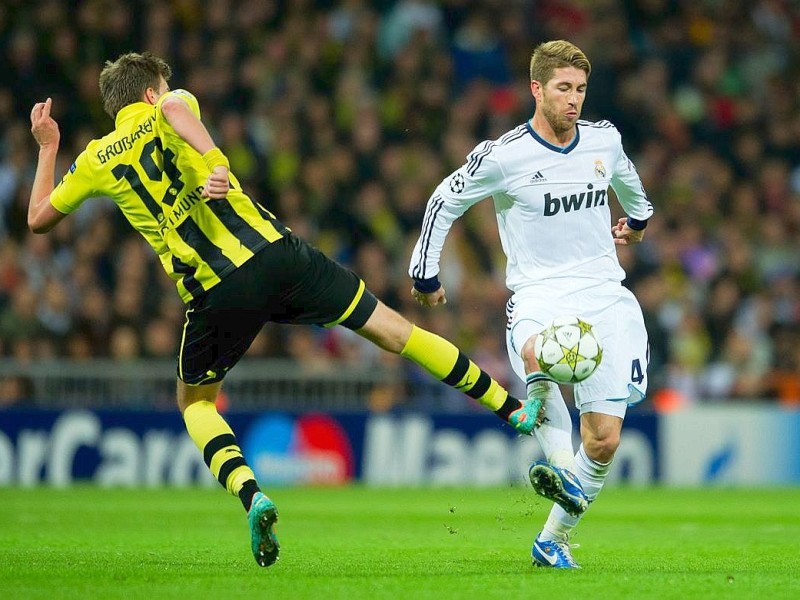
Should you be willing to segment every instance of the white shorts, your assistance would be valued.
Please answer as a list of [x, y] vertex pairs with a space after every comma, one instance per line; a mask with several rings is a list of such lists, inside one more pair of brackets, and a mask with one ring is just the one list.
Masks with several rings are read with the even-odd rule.
[[575, 403], [581, 414], [588, 412], [597, 412], [624, 418], [627, 407], [643, 401], [647, 390], [648, 340], [641, 308], [632, 293], [620, 284], [608, 283], [578, 292], [538, 287], [539, 294], [532, 290], [512, 296], [507, 305], [507, 349], [512, 368], [524, 383], [526, 376], [520, 351], [527, 340], [541, 331], [549, 321], [559, 316], [577, 316], [592, 324], [603, 348], [603, 359], [596, 372], [586, 380], [574, 385]]

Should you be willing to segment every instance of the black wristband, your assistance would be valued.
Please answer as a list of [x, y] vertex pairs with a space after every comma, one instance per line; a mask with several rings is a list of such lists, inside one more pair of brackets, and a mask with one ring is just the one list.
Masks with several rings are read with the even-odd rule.
[[414, 279], [413, 287], [420, 292], [425, 293], [431, 293], [436, 291], [442, 286], [437, 275], [427, 279]]
[[647, 220], [638, 220], [631, 217], [627, 217], [627, 221], [626, 222], [629, 228], [633, 230], [638, 231], [644, 230], [647, 226], [648, 222]]

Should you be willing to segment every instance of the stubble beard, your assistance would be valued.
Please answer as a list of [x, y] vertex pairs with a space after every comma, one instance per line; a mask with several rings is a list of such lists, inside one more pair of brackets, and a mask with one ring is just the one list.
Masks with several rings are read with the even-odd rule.
[[548, 106], [544, 106], [543, 109], [543, 113], [554, 133], [557, 135], [565, 134], [571, 131], [575, 127], [575, 122], [563, 116], [558, 114]]

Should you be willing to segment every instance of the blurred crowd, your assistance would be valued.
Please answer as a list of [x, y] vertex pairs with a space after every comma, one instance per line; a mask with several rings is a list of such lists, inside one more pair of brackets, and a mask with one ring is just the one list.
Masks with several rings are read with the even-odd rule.
[[[87, 361], [100, 356], [122, 361], [143, 357], [174, 359], [184, 316], [181, 302], [153, 253], [108, 199], [91, 200], [47, 236], [30, 234], [25, 217], [37, 157], [28, 119], [33, 104], [50, 96], [62, 131], [59, 177], [88, 142], [114, 127], [100, 103], [97, 79], [104, 62], [124, 52], [150, 50], [173, 65], [172, 88], [186, 88], [198, 97], [205, 122], [248, 192], [278, 215], [294, 231], [361, 275], [377, 296], [418, 323], [452, 340], [502, 382], [518, 389], [506, 357], [504, 263], [491, 202], [478, 203], [456, 225], [445, 250], [441, 276], [450, 300], [445, 308], [423, 310], [411, 301], [407, 264], [430, 192], [481, 140], [495, 138], [533, 115], [527, 73], [532, 48], [544, 40], [565, 38], [583, 48], [593, 65], [583, 118], [614, 122], [657, 210], [642, 246], [618, 249], [628, 280], [643, 305], [651, 342], [650, 396], [662, 405], [736, 399], [800, 401], [800, 4], [791, 0], [339, 0], [214, 0], [121, 1], [3, 0], [0, 13], [0, 357], [30, 362], [58, 356]], [[268, 325], [247, 356], [292, 358], [311, 367], [401, 361], [375, 350], [348, 331]], [[409, 388], [445, 395], [444, 386], [426, 388], [427, 378], [407, 365]]]

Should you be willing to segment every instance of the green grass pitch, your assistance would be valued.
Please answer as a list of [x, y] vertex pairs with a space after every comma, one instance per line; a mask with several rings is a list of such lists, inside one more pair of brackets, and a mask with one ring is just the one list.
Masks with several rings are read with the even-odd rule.
[[80, 487], [63, 490], [0, 488], [0, 599], [145, 599], [314, 598], [379, 599], [431, 598], [574, 599], [800, 598], [800, 489], [741, 490], [718, 488], [695, 490], [608, 488], [583, 520], [574, 541], [582, 546], [573, 552], [584, 568], [579, 571], [556, 571], [533, 568], [528, 557], [531, 542], [546, 516], [548, 505], [527, 488], [477, 489], [373, 489], [355, 486], [343, 488], [280, 488], [270, 491], [281, 512], [277, 530], [282, 544], [281, 560], [269, 569], [258, 568], [250, 554], [246, 522], [239, 501], [219, 489], [127, 490]]

